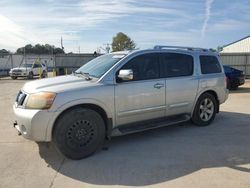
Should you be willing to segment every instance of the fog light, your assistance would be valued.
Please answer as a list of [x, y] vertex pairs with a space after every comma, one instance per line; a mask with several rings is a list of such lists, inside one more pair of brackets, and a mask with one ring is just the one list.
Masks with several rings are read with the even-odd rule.
[[27, 132], [26, 129], [24, 125], [21, 125], [21, 130], [22, 134], [25, 134], [26, 136]]

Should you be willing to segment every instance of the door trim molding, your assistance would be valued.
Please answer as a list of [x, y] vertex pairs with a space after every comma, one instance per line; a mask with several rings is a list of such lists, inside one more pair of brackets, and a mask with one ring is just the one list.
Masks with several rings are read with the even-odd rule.
[[136, 115], [145, 113], [158, 111], [165, 110], [166, 110], [166, 106], [164, 105], [160, 106], [154, 107], [149, 107], [140, 109], [125, 111], [118, 112], [118, 117], [122, 117], [127, 116]]

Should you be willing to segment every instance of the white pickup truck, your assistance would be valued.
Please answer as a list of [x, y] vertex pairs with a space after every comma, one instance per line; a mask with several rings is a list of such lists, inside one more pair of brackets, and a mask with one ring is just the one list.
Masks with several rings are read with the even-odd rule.
[[12, 79], [17, 79], [19, 77], [28, 77], [26, 78], [31, 79], [35, 76], [41, 76], [43, 78], [47, 76], [47, 69], [45, 64], [41, 63], [34, 62], [36, 63], [25, 63], [18, 67], [14, 68], [10, 70], [9, 75], [10, 75]]

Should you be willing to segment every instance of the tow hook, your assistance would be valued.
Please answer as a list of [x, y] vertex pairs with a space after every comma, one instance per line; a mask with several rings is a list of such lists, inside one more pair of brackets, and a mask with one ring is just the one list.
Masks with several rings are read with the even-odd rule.
[[16, 121], [13, 123], [13, 126], [14, 128], [18, 125]]
[[[14, 129], [17, 125], [18, 125], [16, 120], [13, 124]], [[18, 130], [17, 129], [18, 133], [18, 136], [21, 136], [22, 135], [20, 131]]]

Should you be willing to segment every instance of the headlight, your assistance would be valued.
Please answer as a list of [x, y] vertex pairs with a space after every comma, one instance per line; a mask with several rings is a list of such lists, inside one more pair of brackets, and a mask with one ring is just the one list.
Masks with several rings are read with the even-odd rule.
[[31, 109], [49, 109], [52, 105], [56, 95], [56, 93], [48, 92], [40, 92], [38, 93], [30, 94], [27, 101], [26, 106], [26, 108]]

